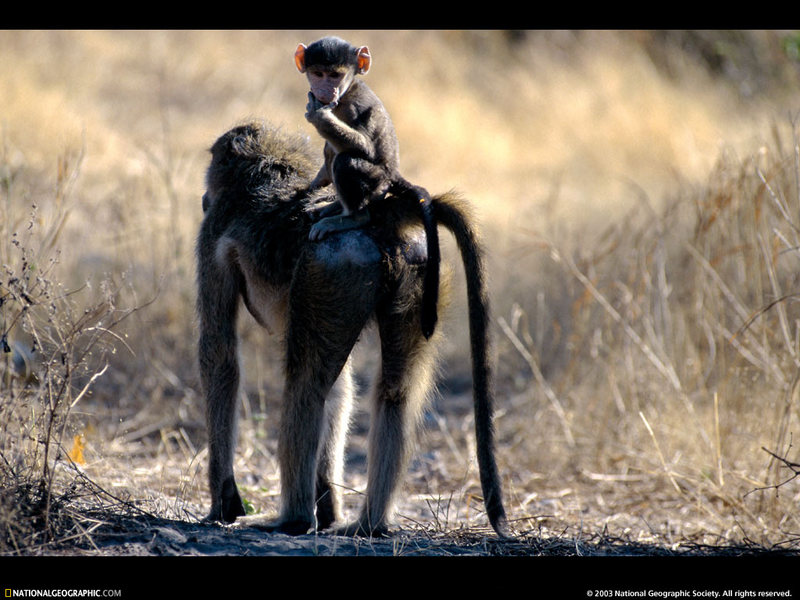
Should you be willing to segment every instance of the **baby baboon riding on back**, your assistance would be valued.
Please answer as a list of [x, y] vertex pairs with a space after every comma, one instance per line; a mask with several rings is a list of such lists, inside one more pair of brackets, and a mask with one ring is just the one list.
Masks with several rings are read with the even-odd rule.
[[[358, 226], [312, 236], [318, 201], [332, 199], [310, 185], [314, 171], [304, 142], [258, 122], [231, 129], [213, 144], [203, 204], [205, 214], [197, 242], [200, 375], [205, 398], [209, 446], [209, 476], [212, 504], [208, 519], [229, 522], [245, 514], [233, 471], [240, 370], [236, 324], [241, 303], [261, 325], [282, 335], [285, 353], [285, 380], [278, 448], [281, 483], [281, 511], [275, 520], [260, 525], [267, 530], [299, 535], [313, 529], [348, 535], [386, 535], [395, 498], [415, 442], [417, 425], [434, 382], [436, 337], [424, 329], [430, 269], [435, 268], [438, 291], [438, 240], [435, 266], [430, 263], [430, 224], [440, 223], [454, 234], [465, 266], [471, 342], [477, 455], [484, 500], [489, 519], [497, 534], [504, 535], [505, 517], [493, 446], [492, 410], [493, 388], [489, 362], [489, 312], [482, 252], [467, 204], [453, 193], [421, 199], [415, 186], [392, 188], [369, 199], [369, 218]], [[381, 364], [374, 391], [368, 453], [368, 479], [365, 503], [356, 522], [329, 529], [341, 521], [341, 487], [344, 450], [353, 393], [349, 356], [362, 331], [372, 321], [380, 334]]]
[[295, 62], [299, 71], [308, 77], [309, 89], [306, 117], [325, 141], [323, 166], [311, 184], [314, 189], [334, 183], [338, 201], [319, 211], [321, 218], [311, 229], [310, 239], [321, 239], [330, 233], [358, 227], [369, 221], [369, 205], [377, 199], [384, 199], [387, 194], [412, 197], [417, 200], [427, 239], [428, 264], [424, 290], [421, 324], [424, 335], [429, 338], [436, 329], [440, 255], [437, 229], [429, 193], [423, 188], [409, 183], [399, 172], [399, 145], [393, 123], [382, 102], [358, 75], [365, 75], [371, 67], [372, 58], [367, 46], [356, 47], [336, 37], [326, 37], [307, 46], [299, 44], [295, 52]]

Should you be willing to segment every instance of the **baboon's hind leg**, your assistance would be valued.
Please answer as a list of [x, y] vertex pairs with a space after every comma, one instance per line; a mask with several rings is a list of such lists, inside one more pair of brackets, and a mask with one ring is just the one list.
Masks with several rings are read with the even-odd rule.
[[418, 324], [419, 316], [416, 312], [412, 315], [385, 314], [379, 317], [382, 358], [382, 367], [374, 394], [368, 452], [368, 479], [365, 502], [358, 521], [340, 529], [336, 533], [343, 535], [381, 536], [387, 534], [389, 521], [393, 514], [395, 497], [406, 471], [409, 459], [415, 447], [418, 424], [433, 381], [435, 356], [435, 346], [423, 337]]
[[[316, 522], [315, 505], [318, 490], [323, 494], [332, 489], [330, 478], [342, 459], [343, 439], [329, 428], [342, 416], [341, 407], [334, 410], [325, 406], [330, 391], [348, 360], [350, 353], [366, 323], [374, 311], [380, 278], [380, 255], [372, 242], [365, 236], [349, 235], [346, 247], [338, 247], [337, 235], [313, 247], [313, 255], [301, 260], [295, 272], [290, 297], [290, 309], [287, 342], [286, 380], [279, 440], [279, 461], [281, 472], [281, 516], [271, 529], [296, 535], [304, 533]], [[337, 491], [331, 508], [322, 497], [322, 525], [336, 515]], [[325, 442], [335, 442], [334, 447], [320, 446]], [[330, 411], [332, 420], [324, 418], [326, 411]], [[319, 478], [327, 481], [318, 487]]]
[[316, 491], [315, 496], [317, 529], [326, 529], [341, 518], [341, 486], [343, 479], [344, 453], [354, 394], [351, 360], [348, 360], [325, 401], [324, 419], [317, 466]]

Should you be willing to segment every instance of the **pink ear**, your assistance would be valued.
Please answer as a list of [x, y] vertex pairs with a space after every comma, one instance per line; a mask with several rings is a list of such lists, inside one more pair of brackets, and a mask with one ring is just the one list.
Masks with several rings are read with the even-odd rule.
[[371, 56], [368, 47], [364, 46], [357, 49], [357, 58], [358, 74], [366, 74], [370, 68], [371, 64]]
[[305, 54], [306, 46], [303, 44], [299, 44], [296, 49], [294, 56], [295, 64], [298, 70], [302, 73], [304, 73], [306, 69], [305, 66]]

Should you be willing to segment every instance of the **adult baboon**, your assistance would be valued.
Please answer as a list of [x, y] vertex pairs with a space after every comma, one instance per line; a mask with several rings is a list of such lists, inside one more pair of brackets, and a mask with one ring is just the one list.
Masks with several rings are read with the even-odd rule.
[[[244, 514], [233, 471], [239, 372], [236, 323], [240, 299], [260, 324], [282, 334], [285, 345], [285, 385], [278, 445], [281, 476], [281, 513], [266, 529], [292, 534], [304, 534], [311, 528], [326, 529], [340, 519], [340, 482], [345, 438], [352, 396], [349, 354], [367, 323], [374, 320], [381, 338], [381, 370], [376, 385], [369, 442], [366, 502], [357, 522], [333, 531], [350, 535], [385, 535], [396, 490], [405, 470], [423, 405], [433, 383], [435, 337], [427, 341], [418, 327], [427, 249], [413, 195], [375, 203], [368, 227], [335, 233], [316, 243], [307, 239], [311, 222], [306, 212], [322, 192], [310, 193], [307, 186], [315, 173], [304, 142], [260, 123], [235, 127], [214, 142], [203, 203], [205, 214], [197, 242], [200, 374], [206, 403], [209, 444], [209, 472], [212, 506], [207, 519], [229, 522]], [[492, 443], [491, 372], [487, 361], [488, 313], [481, 252], [465, 204], [454, 194], [434, 197], [437, 220], [454, 233], [465, 263], [471, 329], [478, 457], [485, 504], [492, 526], [502, 535], [505, 517]]]

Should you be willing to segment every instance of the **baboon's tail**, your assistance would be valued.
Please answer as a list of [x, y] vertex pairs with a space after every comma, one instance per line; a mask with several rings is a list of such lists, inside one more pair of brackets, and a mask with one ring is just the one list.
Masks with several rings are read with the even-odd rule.
[[427, 340], [433, 335], [438, 319], [438, 307], [440, 276], [440, 265], [441, 259], [437, 225], [432, 200], [428, 191], [401, 178], [394, 183], [393, 191], [412, 194], [419, 205], [424, 229], [426, 235], [427, 255], [426, 269], [423, 284], [423, 291], [421, 311], [421, 326], [423, 334]]
[[423, 287], [423, 291], [421, 311], [421, 323], [423, 335], [427, 338], [431, 337], [434, 332], [438, 317], [437, 308], [438, 304], [440, 271], [440, 249], [438, 235], [438, 229], [431, 198], [428, 192], [422, 188], [418, 187], [414, 190], [418, 192], [423, 224], [426, 235], [427, 245], [427, 261]]
[[483, 251], [468, 204], [455, 193], [450, 192], [433, 198], [432, 202], [435, 221], [443, 225], [453, 233], [462, 256], [466, 276], [472, 361], [476, 439], [480, 476], [485, 505], [490, 522], [499, 536], [506, 537], [506, 517], [503, 505], [501, 486], [494, 455], [494, 433], [492, 421], [493, 409], [493, 374], [489, 362], [489, 322], [490, 316], [488, 295], [486, 287]]

